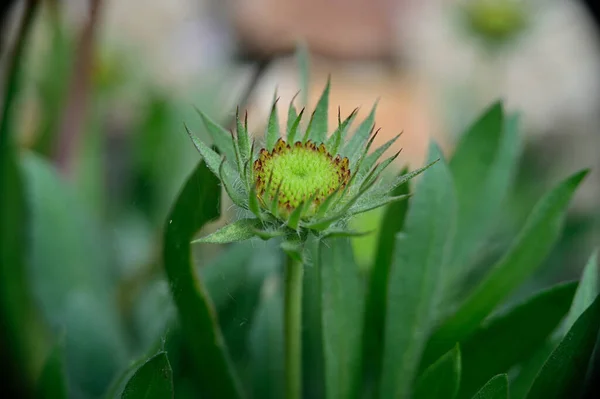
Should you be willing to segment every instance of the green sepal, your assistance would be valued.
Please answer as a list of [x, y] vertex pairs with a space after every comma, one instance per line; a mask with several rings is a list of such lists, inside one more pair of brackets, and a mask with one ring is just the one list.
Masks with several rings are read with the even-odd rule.
[[407, 195], [402, 195], [378, 199], [374, 199], [369, 201], [365, 201], [364, 203], [358, 202], [348, 210], [348, 216], [352, 216], [360, 214], [398, 201], [405, 200], [412, 196], [412, 194], [405, 194]]
[[342, 151], [342, 155], [348, 157], [352, 165], [353, 157], [359, 150], [363, 146], [365, 141], [367, 140], [374, 125], [375, 121], [375, 115], [379, 100], [377, 100], [374, 104], [367, 118], [361, 123], [357, 129], [354, 134], [343, 148]]
[[280, 98], [275, 98], [272, 104], [271, 111], [267, 126], [266, 135], [266, 147], [268, 151], [272, 151], [278, 139], [281, 137], [280, 132], [278, 115], [277, 110], [277, 104]]
[[[238, 144], [241, 158], [244, 164], [249, 158], [250, 152], [250, 142], [248, 132], [246, 127], [242, 125], [241, 121], [239, 117], [239, 106], [236, 109], [236, 124]], [[247, 120], [247, 111], [246, 113], [245, 120]]]
[[320, 236], [321, 239], [332, 238], [340, 238], [347, 237], [351, 238], [356, 237], [362, 237], [373, 233], [376, 230], [363, 231], [359, 231], [340, 229], [330, 229], [324, 231]]
[[219, 178], [228, 195], [235, 204], [241, 208], [248, 209], [248, 207], [245, 201], [244, 193], [239, 191], [235, 188], [234, 184], [229, 181], [229, 177], [226, 175], [224, 170], [226, 163], [226, 159], [224, 156], [219, 167]]
[[206, 114], [196, 107], [194, 107], [196, 111], [200, 116], [213, 142], [217, 147], [220, 151], [223, 154], [230, 160], [235, 160], [235, 152], [229, 136], [231, 135], [222, 127], [209, 118]]
[[250, 192], [248, 198], [248, 207], [250, 211], [260, 219], [264, 219], [261, 211], [255, 184], [254, 183], [251, 187]]
[[329, 75], [327, 81], [325, 88], [320, 97], [313, 113], [312, 130], [309, 136], [315, 143], [324, 143], [327, 137], [328, 129], [328, 119], [329, 99], [331, 79]]
[[361, 171], [364, 172], [371, 169], [371, 168], [383, 154], [383, 153], [395, 143], [402, 133], [400, 133], [390, 140], [379, 147], [372, 153], [367, 156], [361, 166]]
[[417, 176], [432, 166], [437, 163], [440, 159], [439, 158], [422, 167], [416, 170], [403, 175], [397, 177], [391, 185], [389, 189], [386, 188], [386, 192], [388, 192], [403, 184]]
[[303, 115], [305, 111], [304, 107], [296, 117], [291, 126], [289, 127], [287, 141], [290, 146], [295, 142], [298, 129], [300, 123]]
[[299, 93], [298, 91], [293, 97], [289, 104], [287, 116], [287, 123], [286, 136], [289, 140], [290, 134], [290, 132], [295, 121], [298, 115], [297, 111], [294, 105], [294, 102]]
[[241, 219], [225, 226], [213, 233], [193, 241], [190, 243], [211, 243], [220, 244], [243, 241], [255, 237], [255, 230], [262, 226], [262, 222], [258, 219], [254, 218], [247, 218], [245, 219]]
[[288, 227], [294, 230], [297, 230], [299, 226], [301, 216], [303, 212], [304, 208], [306, 202], [302, 202], [292, 211], [286, 223], [287, 223]]
[[304, 134], [302, 141], [303, 145], [305, 143], [311, 138], [311, 134], [313, 126], [314, 116], [315, 118], [315, 112], [313, 111], [307, 127]]
[[286, 230], [267, 230], [253, 229], [254, 234], [261, 239], [266, 241], [267, 240], [274, 238], [281, 237], [286, 235], [290, 232]]
[[[338, 153], [342, 140], [346, 133], [356, 116], [358, 112], [358, 107], [351, 112], [351, 113], [344, 121], [338, 124], [338, 128], [334, 132], [327, 141], [326, 147], [331, 155], [334, 156]], [[338, 122], [339, 120], [339, 110], [338, 112]]]

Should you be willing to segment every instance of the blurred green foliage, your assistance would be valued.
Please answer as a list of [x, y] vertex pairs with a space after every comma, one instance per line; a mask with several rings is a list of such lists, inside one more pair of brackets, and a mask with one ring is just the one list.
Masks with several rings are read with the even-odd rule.
[[[283, 256], [277, 244], [255, 240], [222, 247], [189, 245], [200, 228], [209, 231], [225, 206], [216, 180], [195, 152], [183, 130], [183, 121], [204, 138], [209, 137], [192, 103], [218, 121], [232, 116], [217, 100], [225, 79], [211, 75], [180, 96], [139, 76], [134, 58], [125, 52], [98, 51], [84, 128], [72, 160], [74, 174], [65, 176], [57, 167], [56, 151], [74, 56], [76, 35], [61, 25], [53, 12], [29, 10], [32, 20], [41, 23], [48, 45], [38, 53], [15, 51], [5, 85], [0, 133], [0, 358], [15, 373], [14, 388], [40, 398], [157, 398], [236, 397], [279, 398], [283, 396]], [[583, 389], [599, 326], [597, 257], [591, 257], [579, 282], [555, 283], [576, 277], [591, 249], [581, 244], [595, 228], [593, 215], [567, 213], [569, 201], [586, 172], [577, 173], [557, 184], [536, 168], [535, 155], [524, 147], [517, 114], [506, 111], [500, 102], [491, 105], [464, 133], [455, 153], [426, 172], [414, 187], [400, 186], [394, 196], [412, 192], [415, 196], [353, 221], [355, 228], [377, 232], [366, 238], [311, 240], [304, 278], [303, 329], [303, 389], [305, 397], [508, 398], [558, 397]], [[308, 81], [307, 54], [302, 54], [302, 80]], [[17, 49], [26, 48], [27, 22]], [[127, 118], [118, 118], [122, 109], [131, 110]], [[441, 157], [434, 145], [430, 157]]]

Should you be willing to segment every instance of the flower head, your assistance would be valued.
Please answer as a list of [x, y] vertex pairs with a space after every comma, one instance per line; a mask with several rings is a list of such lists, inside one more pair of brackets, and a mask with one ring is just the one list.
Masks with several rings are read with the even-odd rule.
[[281, 236], [301, 242], [311, 232], [319, 237], [337, 234], [354, 234], [346, 229], [346, 222], [350, 217], [405, 198], [391, 194], [395, 188], [428, 168], [431, 164], [407, 174], [399, 176], [385, 185], [378, 177], [396, 158], [400, 152], [380, 162], [382, 154], [396, 142], [398, 135], [371, 153], [370, 149], [377, 134], [374, 122], [376, 105], [369, 115], [356, 129], [350, 139], [345, 139], [358, 112], [354, 110], [343, 122], [338, 111], [338, 126], [330, 136], [327, 129], [329, 81], [306, 127], [300, 128], [305, 109], [297, 113], [292, 101], [289, 106], [287, 127], [285, 137], [281, 136], [275, 100], [267, 125], [264, 146], [256, 152], [256, 140], [249, 136], [246, 117], [243, 124], [236, 112], [237, 135], [226, 130], [198, 111], [215, 145], [223, 157], [188, 131], [193, 142], [208, 166], [219, 178], [232, 201], [251, 216], [237, 221], [198, 241], [220, 243], [244, 240], [256, 236], [266, 239]]

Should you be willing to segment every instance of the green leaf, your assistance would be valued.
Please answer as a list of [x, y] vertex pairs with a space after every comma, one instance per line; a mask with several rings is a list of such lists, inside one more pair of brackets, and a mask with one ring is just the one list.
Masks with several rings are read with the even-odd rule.
[[186, 182], [175, 203], [165, 224], [163, 259], [173, 298], [178, 310], [180, 323], [187, 339], [189, 354], [196, 368], [197, 380], [209, 396], [223, 398], [240, 398], [241, 393], [237, 380], [230, 365], [229, 358], [217, 320], [214, 307], [203, 285], [195, 275], [191, 260], [190, 242], [197, 231], [208, 222], [219, 217], [220, 192], [217, 178], [212, 175], [204, 162], [200, 162]]
[[472, 399], [509, 399], [508, 383], [508, 379], [507, 374], [501, 374], [496, 376], [491, 379], [474, 395]]
[[525, 398], [539, 372], [552, 352], [558, 344], [553, 342], [552, 340], [548, 340], [542, 344], [538, 346], [534, 354], [527, 359], [526, 361], [519, 365], [517, 374], [510, 382], [510, 393], [512, 399], [521, 399]]
[[[377, 248], [374, 263], [369, 276], [365, 315], [363, 326], [363, 377], [367, 386], [376, 388], [376, 384], [372, 385], [371, 379], [377, 380], [380, 374], [383, 348], [385, 317], [387, 307], [386, 303], [389, 272], [391, 266], [396, 234], [400, 232], [403, 228], [409, 200], [393, 202], [386, 207], [378, 237]], [[410, 190], [408, 181], [394, 189], [392, 195], [396, 196], [407, 195]], [[405, 174], [408, 170], [404, 168], [400, 174]]]
[[277, 109], [278, 97], [273, 102], [270, 115], [267, 126], [267, 130], [265, 135], [266, 139], [266, 147], [268, 151], [272, 151], [277, 141], [281, 136], [279, 129], [280, 129], [278, 116]]
[[[29, 209], [29, 269], [29, 283], [41, 313], [52, 328], [66, 331], [64, 347], [69, 384], [75, 390], [94, 396], [102, 394], [114, 375], [127, 362], [128, 350], [124, 327], [118, 309], [112, 259], [109, 241], [103, 229], [100, 217], [82, 201], [78, 191], [62, 179], [55, 168], [45, 160], [32, 153], [24, 153], [22, 164], [26, 185], [27, 199], [25, 203]], [[92, 379], [88, 367], [91, 363], [95, 365]]]
[[375, 117], [378, 100], [373, 106], [368, 116], [359, 126], [341, 151], [342, 155], [349, 158], [351, 167], [352, 167], [358, 158], [359, 151], [364, 145], [364, 144], [368, 139], [371, 131], [375, 123]]
[[456, 397], [461, 380], [461, 352], [458, 344], [453, 349], [445, 354], [433, 364], [424, 371], [417, 381], [414, 396], [415, 399], [452, 399]]
[[511, 367], [524, 361], [534, 353], [540, 343], [546, 339], [559, 324], [569, 309], [577, 286], [577, 282], [572, 282], [553, 287], [535, 295], [501, 315], [491, 318], [471, 336], [461, 343], [463, 358], [463, 373], [459, 398], [470, 398], [485, 381], [497, 374], [508, 372]]
[[326, 398], [357, 398], [359, 393], [359, 377], [361, 361], [361, 324], [364, 306], [362, 285], [358, 272], [358, 268], [353, 258], [353, 254], [349, 239], [345, 238], [337, 238], [321, 242], [320, 247], [321, 292], [324, 360], [325, 364], [325, 374]]
[[325, 143], [328, 133], [328, 117], [329, 105], [330, 83], [330, 77], [328, 77], [325, 88], [315, 108], [313, 116], [312, 130], [309, 138], [318, 143]]
[[220, 164], [218, 177], [221, 181], [226, 192], [234, 204], [242, 208], [247, 209], [247, 205], [245, 202], [245, 193], [238, 189], [229, 179], [225, 170], [227, 163], [224, 157]]
[[[219, 169], [222, 161], [222, 157], [215, 151], [209, 147], [190, 131], [188, 127], [184, 125], [187, 133], [191, 140], [210, 170], [212, 171], [215, 176], [219, 177]], [[230, 164], [225, 164], [228, 165], [230, 168]]]
[[[432, 326], [435, 309], [440, 298], [439, 290], [448, 256], [449, 245], [452, 243], [456, 208], [454, 189], [451, 175], [446, 162], [440, 161], [438, 165], [426, 173], [418, 184], [406, 217], [403, 234], [397, 236], [396, 245], [388, 285], [388, 304], [385, 321], [385, 331], [383, 363], [380, 391], [380, 398], [405, 398], [410, 394], [420, 358], [429, 332]], [[438, 147], [432, 143], [430, 147], [429, 161], [442, 157]]]
[[63, 350], [62, 344], [55, 345], [45, 362], [37, 382], [36, 391], [36, 398], [43, 399], [66, 399], [69, 397], [67, 388]]
[[460, 143], [450, 164], [456, 183], [459, 208], [457, 223], [457, 231], [454, 244], [451, 277], [446, 288], [450, 295], [456, 294], [452, 289], [458, 289], [462, 285], [458, 284], [471, 269], [475, 259], [487, 242], [494, 228], [515, 174], [520, 148], [518, 115], [513, 115], [504, 120], [501, 103], [496, 103], [471, 128]]
[[165, 352], [161, 352], [151, 358], [138, 369], [127, 383], [121, 396], [122, 399], [165, 399], [174, 397], [172, 374], [172, 369]]
[[262, 226], [260, 220], [253, 218], [241, 219], [226, 225], [215, 232], [199, 239], [192, 241], [192, 243], [207, 243], [222, 244], [247, 240], [255, 236], [255, 230]]
[[515, 289], [527, 279], [540, 265], [552, 247], [561, 232], [563, 219], [569, 202], [574, 192], [588, 171], [584, 170], [573, 175], [563, 181], [541, 199], [531, 213], [520, 233], [514, 240], [508, 251], [496, 264], [455, 313], [443, 322], [439, 329], [434, 333], [430, 340], [422, 363], [427, 364], [453, 345], [454, 342], [460, 341], [476, 329], [484, 318], [492, 311]]
[[595, 250], [593, 254], [590, 257], [585, 267], [576, 293], [570, 310], [564, 322], [563, 326], [561, 326], [563, 332], [567, 332], [579, 317], [592, 303], [598, 294], [599, 289], [598, 276], [598, 250]]
[[280, 280], [274, 276], [270, 276], [263, 282], [259, 306], [252, 324], [249, 340], [249, 347], [252, 366], [251, 370], [253, 397], [264, 399], [278, 399], [284, 397], [284, 345], [283, 322], [283, 297]]
[[526, 399], [535, 399], [539, 398], [549, 399], [556, 398], [579, 397], [583, 390], [586, 374], [600, 328], [600, 295], [594, 301], [581, 315], [558, 346], [552, 353], [542, 368], [534, 382], [528, 394]]
[[212, 139], [213, 143], [219, 150], [223, 155], [225, 155], [229, 162], [234, 162], [235, 158], [235, 153], [232, 141], [231, 140], [231, 134], [227, 131], [221, 126], [216, 123], [211, 119], [202, 111], [200, 109], [196, 108], [197, 113], [201, 116], [203, 123]]

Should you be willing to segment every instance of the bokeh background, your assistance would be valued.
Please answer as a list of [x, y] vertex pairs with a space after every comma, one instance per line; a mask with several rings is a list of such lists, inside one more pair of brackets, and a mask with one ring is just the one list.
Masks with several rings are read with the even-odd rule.
[[[573, 202], [561, 241], [534, 280], [522, 289], [522, 294], [578, 275], [593, 247], [600, 244], [600, 46], [597, 17], [585, 2], [562, 0], [106, 0], [45, 0], [35, 17], [33, 34], [25, 49], [24, 83], [15, 112], [19, 144], [27, 155], [25, 173], [29, 180], [28, 192], [37, 206], [31, 211], [43, 221], [30, 232], [32, 242], [28, 272], [31, 294], [37, 309], [54, 335], [69, 327], [69, 379], [74, 397], [99, 398], [119, 370], [165, 335], [174, 313], [159, 261], [161, 231], [170, 205], [198, 157], [183, 129], [184, 122], [200, 135], [205, 135], [194, 107], [201, 108], [225, 125], [230, 125], [237, 105], [248, 111], [251, 130], [261, 136], [275, 89], [280, 99], [280, 123], [286, 124], [285, 109], [306, 78], [308, 82], [308, 103], [314, 105], [327, 79], [331, 75], [331, 124], [336, 123], [338, 106], [343, 116], [360, 106], [359, 119], [379, 100], [377, 124], [381, 129], [377, 145], [403, 131], [398, 145], [404, 149], [395, 167], [422, 165], [429, 140], [435, 139], [449, 155], [463, 131], [494, 99], [503, 98], [506, 109], [522, 113], [523, 152], [516, 182], [501, 226], [482, 259], [493, 259], [504, 248], [541, 194], [552, 184], [584, 166], [593, 169]], [[4, 76], [25, 0], [2, 3], [1, 69]], [[293, 52], [298, 45], [306, 46], [310, 53], [310, 74], [302, 78]], [[356, 257], [367, 266], [373, 248], [368, 238], [355, 241]], [[203, 260], [218, 257], [220, 248], [202, 248]], [[56, 173], [46, 173], [39, 160], [44, 159], [56, 166]], [[372, 224], [378, 213], [363, 217], [357, 223]], [[40, 344], [38, 361], [45, 359], [47, 348]], [[50, 191], [60, 191], [60, 197], [45, 198]], [[221, 224], [236, 217], [226, 212]]]

